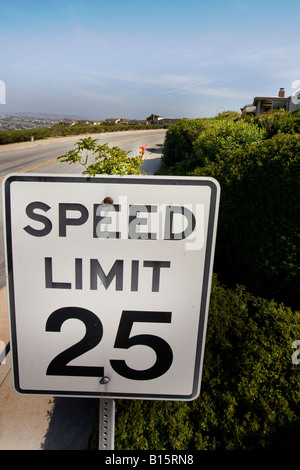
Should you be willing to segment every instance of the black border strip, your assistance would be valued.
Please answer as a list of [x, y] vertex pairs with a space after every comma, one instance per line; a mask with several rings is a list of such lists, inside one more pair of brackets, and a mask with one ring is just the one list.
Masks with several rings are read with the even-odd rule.
[[[217, 222], [217, 205], [220, 189], [217, 181], [212, 178], [208, 179], [195, 177], [189, 178], [180, 177], [170, 178], [146, 176], [147, 177], [102, 176], [98, 177], [65, 175], [26, 175], [14, 174], [7, 176], [4, 181], [6, 242], [8, 287], [8, 292], [10, 311], [13, 370], [15, 388], [18, 392], [23, 394], [38, 395], [90, 397], [97, 398], [107, 397], [125, 399], [190, 400], [196, 399], [201, 378], [200, 374], [201, 356], [203, 348], [205, 321], [208, 310], [210, 281], [209, 276], [213, 261], [213, 245]], [[193, 390], [190, 395], [155, 394], [113, 393], [105, 393], [66, 391], [24, 390], [19, 387], [19, 369], [17, 349], [14, 281], [12, 247], [11, 206], [11, 185], [14, 181], [29, 182], [38, 182], [108, 184], [106, 183], [123, 184], [198, 186], [209, 186], [211, 190], [211, 199], [207, 234], [201, 304], [200, 304], [198, 336], [195, 363]]]

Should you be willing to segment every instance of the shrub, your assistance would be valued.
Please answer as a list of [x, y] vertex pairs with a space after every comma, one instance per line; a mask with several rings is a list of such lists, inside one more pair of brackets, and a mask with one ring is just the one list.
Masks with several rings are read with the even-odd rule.
[[71, 126], [64, 126], [56, 124], [49, 128], [37, 129], [29, 129], [5, 131], [0, 131], [0, 145], [18, 142], [30, 141], [32, 136], [33, 136], [35, 140], [41, 139], [49, 137], [61, 136], [78, 135], [108, 132], [117, 131], [145, 130], [166, 128], [169, 126], [163, 125], [119, 125], [103, 123], [99, 125], [88, 125], [78, 124]]
[[261, 298], [255, 298], [239, 285], [234, 289], [227, 289], [218, 283], [215, 275], [212, 286], [201, 391], [199, 398], [192, 402], [170, 402], [127, 400], [118, 400], [116, 404], [116, 417], [115, 448], [121, 450], [131, 449], [166, 450], [225, 450], [297, 449], [300, 436], [300, 392], [299, 371], [291, 360], [293, 341], [300, 337], [300, 312], [292, 312], [289, 308]]
[[254, 146], [234, 152], [227, 157], [194, 171], [192, 175], [205, 175], [214, 177], [221, 183], [221, 199], [215, 262], [215, 270], [220, 273], [220, 279], [230, 285], [236, 282], [244, 283], [254, 293], [286, 302], [288, 305], [298, 307], [300, 288], [299, 258], [300, 196], [299, 188], [300, 170], [300, 135], [279, 134]]
[[232, 111], [225, 111], [219, 114], [214, 118], [217, 120], [224, 120], [224, 119], [236, 121], [240, 119], [240, 115], [238, 112]]
[[42, 139], [50, 135], [50, 131], [49, 127], [44, 129], [25, 129], [21, 130], [1, 131], [0, 134], [0, 145], [19, 142], [30, 141], [32, 136], [35, 139]]
[[200, 134], [194, 143], [193, 148], [193, 152], [188, 156], [189, 164], [191, 169], [196, 166], [205, 166], [208, 162], [218, 161], [227, 156], [233, 151], [240, 148], [246, 148], [261, 141], [264, 136], [264, 131], [262, 130], [255, 124], [248, 123], [242, 120], [238, 121], [228, 120], [213, 120], [205, 131]]
[[206, 121], [202, 119], [194, 119], [190, 120], [182, 120], [169, 128], [166, 134], [164, 145], [163, 159], [162, 160], [164, 165], [171, 166], [188, 158], [190, 158], [194, 151], [193, 145], [200, 132], [201, 132], [205, 129]]
[[283, 109], [278, 109], [276, 110], [267, 112], [260, 115], [254, 118], [253, 121], [261, 128], [265, 130], [266, 134], [266, 138], [270, 138], [279, 133], [290, 133], [288, 134], [300, 133], [300, 110], [290, 112]]
[[177, 175], [184, 175], [198, 167], [205, 167], [208, 163], [217, 161], [228, 156], [233, 151], [240, 148], [246, 148], [261, 141], [265, 135], [265, 130], [260, 128], [257, 124], [243, 120], [237, 120], [231, 114], [225, 113], [225, 117], [221, 115], [215, 118], [184, 121], [170, 128], [167, 133], [164, 145], [164, 152], [162, 173]]

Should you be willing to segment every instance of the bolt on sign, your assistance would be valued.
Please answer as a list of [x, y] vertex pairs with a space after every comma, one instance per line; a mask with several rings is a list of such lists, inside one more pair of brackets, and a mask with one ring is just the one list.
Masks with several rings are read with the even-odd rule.
[[127, 176], [19, 175], [6, 176], [4, 187], [6, 253], [14, 384], [16, 391], [26, 394], [168, 400], [193, 400], [199, 395], [203, 360], [220, 190], [217, 182], [211, 178], [183, 177]]

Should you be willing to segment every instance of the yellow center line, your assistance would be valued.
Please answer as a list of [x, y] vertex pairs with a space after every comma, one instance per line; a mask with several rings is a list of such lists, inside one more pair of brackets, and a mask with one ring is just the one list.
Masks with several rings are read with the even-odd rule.
[[[49, 160], [45, 162], [29, 167], [26, 168], [21, 170], [18, 170], [17, 173], [24, 173], [38, 168], [49, 164], [57, 161], [57, 158], [54, 159], [50, 160]], [[4, 175], [0, 177], [0, 181], [4, 179], [3, 178], [7, 175]]]
[[[20, 170], [17, 171], [17, 173], [24, 173], [38, 168], [44, 166], [58, 161], [56, 157], [55, 159], [49, 160], [45, 162]], [[137, 140], [141, 138], [147, 138], [152, 136], [150, 135], [146, 136], [140, 137], [142, 136], [130, 138], [117, 141], [110, 144], [111, 145], [128, 141], [133, 140]], [[3, 178], [7, 175], [4, 175], [0, 177], [0, 181], [4, 179]]]
[[33, 170], [40, 167], [56, 162], [57, 162], [57, 158], [51, 160], [49, 160], [45, 162], [38, 164], [35, 165], [21, 170], [16, 171], [19, 173], [29, 172], [27, 171]]

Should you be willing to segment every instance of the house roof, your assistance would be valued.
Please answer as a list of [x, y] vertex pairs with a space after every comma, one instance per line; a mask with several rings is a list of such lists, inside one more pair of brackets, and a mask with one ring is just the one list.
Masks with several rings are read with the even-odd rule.
[[261, 100], [268, 101], [286, 101], [290, 98], [288, 97], [284, 97], [272, 96], [266, 97], [268, 96], [259, 96], [254, 98], [253, 103], [254, 107], [256, 105], [257, 101]]

